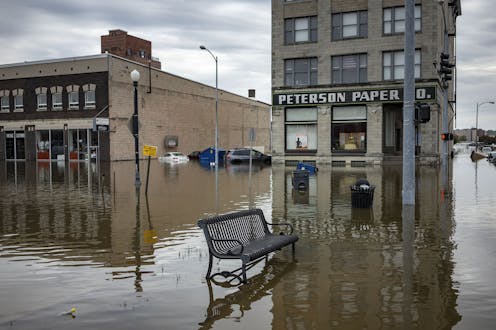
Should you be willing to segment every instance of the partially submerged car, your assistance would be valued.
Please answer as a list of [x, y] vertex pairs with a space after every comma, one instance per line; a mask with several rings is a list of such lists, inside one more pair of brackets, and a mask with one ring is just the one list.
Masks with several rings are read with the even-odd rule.
[[262, 153], [256, 150], [248, 148], [238, 148], [236, 149], [232, 149], [227, 152], [226, 157], [226, 162], [234, 164], [244, 163], [248, 163], [250, 159], [250, 152], [251, 154], [252, 162], [258, 162], [266, 164], [271, 164], [271, 156]]
[[162, 156], [158, 157], [158, 160], [162, 162], [169, 162], [174, 163], [181, 162], [185, 162], [189, 161], [189, 158], [185, 155], [183, 153], [177, 152], [168, 152]]

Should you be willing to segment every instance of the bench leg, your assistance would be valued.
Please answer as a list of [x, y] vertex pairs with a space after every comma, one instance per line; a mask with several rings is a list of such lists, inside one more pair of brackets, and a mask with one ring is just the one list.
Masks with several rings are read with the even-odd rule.
[[242, 271], [243, 279], [243, 283], [246, 283], [247, 279], [246, 278], [246, 266], [244, 262], [242, 264]]
[[213, 259], [212, 254], [209, 253], [209, 263], [208, 270], [206, 275], [206, 279], [209, 279], [210, 277], [211, 270], [212, 266]]

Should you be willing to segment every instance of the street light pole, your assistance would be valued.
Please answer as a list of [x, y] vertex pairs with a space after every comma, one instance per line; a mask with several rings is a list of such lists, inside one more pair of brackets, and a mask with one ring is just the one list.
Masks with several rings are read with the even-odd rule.
[[476, 125], [475, 136], [476, 144], [475, 149], [477, 152], [478, 148], [478, 118], [479, 106], [481, 106], [484, 104], [495, 104], [495, 102], [493, 101], [488, 101], [484, 102], [480, 102], [482, 103], [477, 102], [476, 111]]
[[216, 67], [216, 76], [215, 87], [216, 91], [215, 110], [215, 169], [217, 172], [218, 168], [218, 164], [219, 162], [218, 155], [218, 134], [219, 136], [218, 129], [218, 57], [215, 56], [209, 49], [202, 45], [201, 44], [200, 49], [208, 51], [213, 58], [214, 58]]
[[139, 163], [139, 146], [138, 113], [138, 93], [137, 89], [139, 78], [140, 80], [140, 75], [137, 70], [133, 70], [130, 75], [132, 82], [133, 80], [134, 92], [134, 112], [132, 118], [132, 122], [133, 134], [135, 142], [135, 184], [138, 188], [141, 184], [140, 180]]

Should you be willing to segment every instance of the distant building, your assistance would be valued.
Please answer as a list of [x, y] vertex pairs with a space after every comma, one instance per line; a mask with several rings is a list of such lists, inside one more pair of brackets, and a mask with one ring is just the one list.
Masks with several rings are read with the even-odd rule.
[[[95, 157], [101, 160], [132, 160], [135, 156], [134, 139], [130, 125], [134, 107], [133, 99], [134, 87], [129, 75], [132, 70], [138, 70], [141, 76], [138, 85], [139, 149], [142, 156], [143, 144], [157, 146], [159, 156], [169, 150], [187, 153], [214, 145], [216, 88], [158, 70], [145, 64], [139, 63], [108, 53], [90, 56], [0, 65], [0, 160], [59, 160], [78, 161]], [[270, 105], [219, 89], [219, 146], [225, 149], [250, 145], [262, 150], [269, 150], [270, 136]], [[254, 132], [255, 141], [250, 141], [250, 132]]]
[[[302, 160], [324, 164], [347, 165], [379, 164], [386, 161], [402, 162], [403, 138], [403, 101], [405, 0], [273, 0], [272, 5], [272, 92], [273, 96], [272, 119], [272, 159], [274, 163], [283, 163], [290, 165]], [[449, 54], [449, 64], [455, 64], [456, 19], [461, 13], [460, 0], [443, 1], [417, 0], [415, 4], [415, 58], [416, 100], [430, 105], [430, 121], [416, 126], [415, 147], [418, 162], [436, 165], [444, 148], [440, 137], [445, 124], [451, 132], [454, 114], [454, 80], [445, 82], [439, 72], [441, 53]], [[447, 115], [447, 120], [443, 123], [443, 110]], [[446, 83], [448, 97], [443, 97]]]
[[104, 53], [106, 52], [141, 63], [146, 65], [150, 65], [155, 68], [161, 69], [161, 63], [158, 58], [152, 57], [152, 42], [130, 35], [125, 31], [118, 29], [114, 30], [110, 30], [108, 35], [101, 36], [101, 52]]

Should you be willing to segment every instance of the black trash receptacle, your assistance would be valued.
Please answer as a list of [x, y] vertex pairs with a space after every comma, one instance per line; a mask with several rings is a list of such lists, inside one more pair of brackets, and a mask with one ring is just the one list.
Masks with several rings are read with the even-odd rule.
[[295, 170], [297, 171], [293, 171], [293, 179], [292, 177], [293, 188], [297, 190], [307, 190], [309, 187], [309, 171], [305, 170]]
[[351, 192], [351, 200], [353, 208], [368, 208], [372, 206], [375, 186], [369, 184], [369, 182], [365, 179], [359, 179], [355, 184], [350, 186]]

